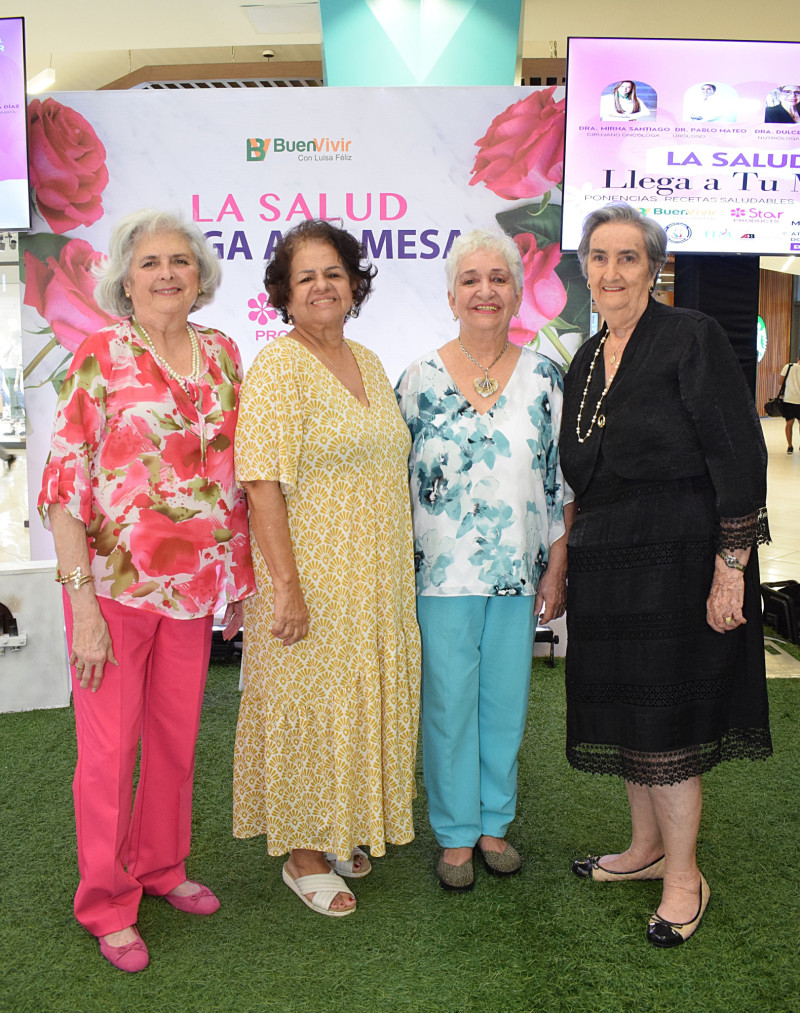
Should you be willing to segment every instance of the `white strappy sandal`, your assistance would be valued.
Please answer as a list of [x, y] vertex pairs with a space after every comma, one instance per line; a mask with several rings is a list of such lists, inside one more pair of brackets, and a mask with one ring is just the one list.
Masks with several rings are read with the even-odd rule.
[[[356, 906], [340, 910], [331, 910], [330, 906], [338, 893], [351, 894], [345, 881], [333, 872], [325, 874], [313, 874], [295, 878], [290, 875], [285, 865], [282, 869], [282, 877], [287, 886], [300, 898], [305, 905], [315, 912], [332, 917], [341, 917], [351, 914], [356, 910]], [[313, 898], [309, 898], [308, 894], [313, 894]]]
[[[330, 864], [333, 871], [340, 876], [357, 879], [362, 878], [369, 874], [372, 868], [369, 858], [363, 850], [359, 847], [355, 845], [350, 860], [337, 860], [335, 853], [325, 853], [326, 861]], [[361, 867], [358, 869], [354, 869], [354, 861], [357, 857], [361, 857]]]

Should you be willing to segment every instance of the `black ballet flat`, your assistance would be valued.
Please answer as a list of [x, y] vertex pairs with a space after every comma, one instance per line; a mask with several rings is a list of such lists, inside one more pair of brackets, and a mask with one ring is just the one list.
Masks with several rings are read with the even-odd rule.
[[692, 936], [698, 927], [708, 903], [710, 896], [710, 890], [707, 882], [701, 873], [699, 905], [697, 913], [691, 921], [683, 924], [670, 922], [655, 913], [650, 918], [647, 931], [647, 940], [653, 945], [660, 948], [671, 948], [681, 945]]

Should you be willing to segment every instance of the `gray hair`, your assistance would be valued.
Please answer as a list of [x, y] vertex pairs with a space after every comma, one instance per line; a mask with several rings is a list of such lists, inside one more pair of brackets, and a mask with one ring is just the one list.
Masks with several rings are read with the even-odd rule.
[[494, 253], [503, 257], [512, 276], [516, 295], [522, 290], [524, 278], [524, 268], [518, 246], [507, 234], [487, 229], [477, 229], [458, 236], [454, 241], [446, 259], [445, 268], [448, 292], [453, 296], [455, 295], [455, 283], [461, 261], [466, 257], [477, 252]]
[[627, 203], [621, 202], [609, 204], [590, 213], [584, 220], [582, 236], [577, 250], [577, 254], [583, 276], [587, 277], [586, 263], [589, 253], [592, 234], [599, 226], [607, 224], [621, 224], [632, 225], [640, 229], [648, 261], [651, 277], [655, 278], [667, 261], [667, 244], [666, 235], [662, 227]]
[[127, 317], [133, 314], [133, 305], [129, 297], [125, 295], [124, 280], [130, 276], [131, 264], [134, 249], [141, 238], [172, 232], [178, 233], [185, 237], [198, 264], [199, 294], [192, 308], [198, 309], [212, 301], [221, 281], [221, 270], [219, 261], [200, 229], [177, 215], [152, 209], [145, 209], [133, 213], [121, 219], [115, 227], [110, 237], [108, 259], [96, 270], [99, 280], [94, 293], [95, 300], [102, 309], [118, 317]]

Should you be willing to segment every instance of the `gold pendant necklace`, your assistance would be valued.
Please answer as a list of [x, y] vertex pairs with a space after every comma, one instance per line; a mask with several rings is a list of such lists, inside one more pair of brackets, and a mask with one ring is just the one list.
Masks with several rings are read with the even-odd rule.
[[504, 346], [496, 357], [488, 367], [485, 367], [476, 360], [464, 346], [459, 334], [458, 342], [461, 349], [468, 358], [480, 369], [484, 371], [484, 378], [478, 377], [473, 380], [473, 386], [475, 390], [481, 397], [486, 398], [490, 397], [497, 391], [499, 384], [498, 380], [489, 376], [489, 371], [500, 359], [509, 345], [509, 339], [507, 336]]
[[596, 423], [600, 429], [605, 428], [606, 418], [599, 411], [617, 371], [619, 364], [615, 354], [612, 354], [610, 360], [614, 368], [610, 375], [596, 404], [593, 415], [586, 433], [582, 437], [580, 430], [583, 410], [597, 359], [607, 340], [608, 334], [607, 332], [600, 341], [591, 361], [579, 408], [576, 427], [576, 433], [579, 443], [584, 443], [592, 433]]
[[[342, 370], [346, 368], [346, 364], [344, 363], [338, 365], [332, 362], [324, 352], [314, 343], [312, 354], [317, 354], [329, 367], [333, 371]], [[344, 338], [342, 338], [342, 348], [347, 351], [350, 351], [349, 346]]]

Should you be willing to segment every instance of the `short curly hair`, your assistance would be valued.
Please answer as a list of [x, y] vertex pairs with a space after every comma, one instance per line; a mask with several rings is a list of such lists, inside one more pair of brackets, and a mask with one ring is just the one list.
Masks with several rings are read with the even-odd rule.
[[125, 293], [124, 281], [130, 276], [133, 251], [142, 237], [174, 232], [184, 235], [198, 264], [198, 278], [200, 291], [192, 309], [198, 309], [211, 302], [220, 284], [222, 275], [219, 261], [202, 232], [196, 225], [186, 222], [178, 215], [152, 209], [145, 209], [130, 214], [119, 221], [110, 237], [108, 258], [96, 271], [99, 280], [94, 293], [95, 300], [101, 308], [117, 317], [127, 317], [133, 315], [134, 309], [131, 300]]
[[454, 240], [445, 262], [445, 269], [448, 292], [451, 296], [455, 296], [456, 281], [461, 261], [466, 257], [478, 252], [483, 252], [502, 257], [505, 260], [513, 281], [515, 295], [521, 291], [524, 283], [524, 267], [518, 245], [507, 234], [490, 229], [478, 229], [460, 235]]
[[363, 255], [361, 245], [355, 237], [344, 229], [322, 219], [309, 219], [292, 228], [280, 239], [265, 272], [264, 283], [271, 305], [279, 312], [284, 323], [289, 323], [288, 303], [291, 297], [291, 269], [293, 258], [300, 247], [305, 243], [315, 241], [327, 243], [335, 249], [346, 271], [353, 290], [353, 301], [352, 316], [357, 316], [362, 305], [370, 295], [377, 270]]

